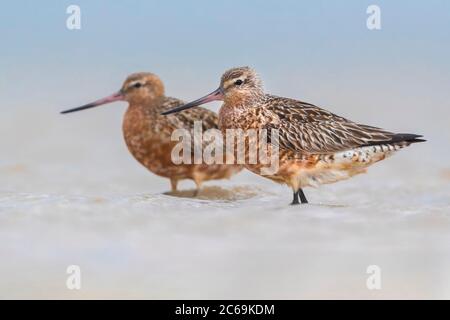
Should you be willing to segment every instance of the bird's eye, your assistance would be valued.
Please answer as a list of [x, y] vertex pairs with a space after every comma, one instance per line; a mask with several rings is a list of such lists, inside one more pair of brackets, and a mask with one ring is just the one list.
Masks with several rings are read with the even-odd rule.
[[139, 83], [135, 83], [133, 86], [134, 88], [138, 88], [142, 87], [142, 84], [138, 82]]
[[243, 80], [239, 79], [235, 81], [235, 85], [239, 85], [238, 86], [243, 84]]

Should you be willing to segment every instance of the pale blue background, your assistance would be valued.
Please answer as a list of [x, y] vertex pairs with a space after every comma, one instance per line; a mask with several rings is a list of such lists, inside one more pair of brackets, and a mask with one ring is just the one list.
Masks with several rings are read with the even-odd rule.
[[[46, 136], [61, 137], [54, 144], [63, 151], [70, 141], [70, 152], [90, 154], [88, 150], [103, 143], [117, 141], [117, 154], [127, 158], [120, 131], [124, 102], [68, 116], [60, 116], [58, 111], [80, 105], [116, 91], [130, 72], [150, 71], [160, 75], [166, 85], [166, 94], [187, 100], [196, 98], [215, 89], [224, 70], [234, 66], [251, 65], [261, 74], [268, 92], [300, 99], [317, 104], [355, 121], [378, 126], [394, 131], [424, 134], [430, 142], [420, 148], [436, 158], [449, 158], [445, 147], [450, 138], [448, 120], [450, 116], [450, 2], [442, 0], [418, 1], [231, 1], [222, 2], [202, 1], [22, 1], [2, 3], [0, 13], [0, 101], [2, 116], [0, 120], [0, 142], [7, 157], [0, 159], [4, 163], [24, 162], [37, 155], [33, 149], [46, 142]], [[374, 3], [381, 7], [382, 30], [370, 31], [366, 28], [367, 6]], [[71, 3], [81, 6], [82, 29], [74, 31], [66, 29], [67, 8]], [[48, 148], [48, 156], [54, 156], [60, 151], [47, 144], [39, 149]], [[80, 127], [89, 135], [89, 141], [80, 135]], [[219, 102], [208, 106], [216, 111]]]
[[[214, 88], [222, 71], [233, 66], [248, 65], [255, 67], [262, 75], [269, 90], [275, 93], [300, 97], [329, 105], [340, 98], [335, 95], [370, 89], [376, 95], [388, 87], [391, 91], [383, 102], [389, 104], [389, 97], [402, 91], [417, 94], [421, 91], [438, 96], [441, 103], [448, 99], [440, 97], [450, 84], [450, 2], [445, 0], [415, 1], [230, 1], [220, 2], [198, 1], [19, 1], [2, 3], [0, 14], [0, 37], [2, 41], [0, 57], [0, 93], [2, 108], [47, 105], [55, 108], [62, 104], [69, 106], [82, 102], [87, 98], [108, 93], [117, 87], [128, 73], [145, 70], [159, 74], [167, 84], [168, 93], [188, 99], [193, 98]], [[382, 31], [371, 31], [366, 28], [366, 7], [374, 2], [382, 9]], [[66, 7], [71, 4], [80, 5], [82, 12], [82, 31], [70, 31], [66, 29]], [[333, 90], [323, 97], [322, 90]], [[445, 106], [432, 105], [437, 110]], [[357, 98], [346, 96], [349, 101]], [[390, 108], [397, 107], [393, 101]]]
[[[0, 298], [207, 298], [211, 299], [380, 298], [450, 298], [450, 216], [450, 126], [450, 1], [231, 1], [29, 1], [2, 1], [0, 9]], [[150, 70], [163, 78], [169, 95], [189, 100], [214, 90], [224, 69], [249, 64], [261, 74], [268, 92], [312, 102], [356, 121], [396, 131], [423, 134], [429, 142], [415, 145], [370, 168], [368, 173], [340, 183], [305, 190], [311, 205], [298, 207], [288, 206], [292, 196], [290, 189], [244, 171], [230, 181], [207, 182], [208, 196], [200, 199], [174, 197], [162, 194], [169, 189], [169, 181], [151, 174], [131, 157], [122, 138], [121, 121], [127, 104], [122, 102], [70, 115], [59, 115], [59, 111], [83, 104], [118, 90], [128, 73]], [[83, 274], [82, 291], [69, 291], [65, 286], [67, 265], [80, 264]], [[383, 290], [366, 290], [366, 266], [373, 264], [382, 266]], [[82, 9], [82, 31], [66, 30], [66, 7], [77, 3]], [[382, 31], [369, 31], [366, 27], [367, 5], [378, 4], [382, 11]], [[179, 187], [183, 190], [193, 189], [194, 183], [185, 180]], [[216, 111], [219, 103], [207, 106]]]
[[[0, 121], [0, 140], [4, 153], [10, 155], [0, 160], [7, 163], [27, 160], [36, 155], [31, 147], [45, 142], [46, 136], [60, 136], [62, 141], [55, 141], [57, 148], [64, 150], [70, 140], [70, 152], [90, 154], [86, 139], [80, 135], [81, 127], [94, 145], [101, 145], [107, 135], [108, 142], [117, 146], [117, 152], [127, 157], [121, 134], [120, 125], [125, 103], [120, 103], [68, 116], [59, 116], [59, 111], [86, 103], [116, 91], [128, 74], [138, 71], [150, 71], [159, 75], [164, 81], [168, 95], [187, 100], [194, 99], [215, 89], [224, 70], [234, 66], [251, 65], [261, 74], [268, 92], [311, 102], [356, 121], [385, 128], [392, 131], [424, 134], [430, 142], [420, 147], [427, 154], [440, 153], [422, 160], [431, 162], [449, 155], [443, 147], [450, 139], [448, 123], [450, 116], [450, 2], [442, 0], [418, 1], [230, 1], [225, 2], [193, 1], [22, 1], [2, 3], [0, 13], [0, 38], [2, 42], [0, 54], [0, 103], [2, 114]], [[375, 3], [381, 7], [382, 30], [370, 31], [366, 28], [367, 6]], [[67, 8], [71, 3], [81, 6], [82, 29], [74, 31], [66, 29]], [[47, 144], [48, 163], [61, 151]], [[220, 103], [212, 103], [208, 106], [216, 111]], [[419, 151], [411, 157], [423, 156]]]

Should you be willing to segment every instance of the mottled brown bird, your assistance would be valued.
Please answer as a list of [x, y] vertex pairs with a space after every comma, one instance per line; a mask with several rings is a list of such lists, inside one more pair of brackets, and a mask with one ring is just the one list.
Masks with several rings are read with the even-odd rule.
[[[271, 153], [274, 147], [279, 147], [279, 167], [276, 173], [264, 177], [286, 184], [293, 189], [293, 204], [308, 202], [301, 188], [340, 181], [365, 172], [368, 166], [385, 158], [400, 149], [413, 143], [426, 141], [415, 134], [397, 134], [374, 127], [356, 123], [306, 102], [265, 94], [260, 78], [249, 66], [229, 70], [222, 76], [219, 88], [203, 98], [165, 112], [167, 114], [188, 109], [215, 100], [223, 100], [224, 102], [219, 112], [219, 126], [222, 131], [229, 129], [267, 129], [269, 140], [276, 128], [279, 142], [268, 145]], [[245, 163], [245, 168], [260, 175], [262, 164]]]
[[129, 103], [123, 122], [123, 133], [127, 147], [136, 160], [149, 170], [157, 175], [171, 179], [172, 192], [176, 190], [178, 181], [185, 179], [190, 179], [194, 181], [197, 187], [197, 194], [203, 181], [228, 178], [241, 170], [241, 166], [218, 164], [181, 164], [177, 165], [172, 161], [171, 153], [177, 142], [171, 140], [172, 132], [177, 129], [185, 129], [192, 133], [195, 121], [202, 121], [202, 131], [218, 127], [218, 119], [216, 114], [204, 108], [196, 108], [167, 117], [160, 115], [164, 111], [182, 105], [183, 101], [165, 96], [164, 86], [159, 77], [151, 73], [137, 73], [128, 76], [121, 89], [115, 94], [80, 107], [60, 112], [64, 114], [91, 108], [117, 101], [125, 101]]

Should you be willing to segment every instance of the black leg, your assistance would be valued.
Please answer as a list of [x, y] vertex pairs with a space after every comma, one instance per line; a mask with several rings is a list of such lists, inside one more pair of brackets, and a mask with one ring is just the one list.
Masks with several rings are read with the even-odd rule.
[[302, 189], [300, 189], [299, 188], [298, 193], [300, 197], [301, 203], [308, 203], [308, 202], [304, 193]]
[[293, 202], [290, 204], [295, 205], [296, 205], [300, 203], [299, 200], [299, 192], [297, 191], [298, 192], [294, 192], [293, 195]]

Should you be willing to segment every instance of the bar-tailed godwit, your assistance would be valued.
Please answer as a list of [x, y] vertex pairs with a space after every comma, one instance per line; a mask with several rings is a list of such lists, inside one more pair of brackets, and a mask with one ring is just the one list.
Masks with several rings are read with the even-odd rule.
[[119, 91], [110, 96], [79, 107], [60, 112], [64, 114], [91, 108], [117, 101], [127, 101], [129, 105], [124, 117], [122, 129], [127, 147], [136, 160], [149, 170], [157, 175], [170, 179], [172, 191], [176, 191], [178, 180], [189, 179], [194, 181], [197, 187], [197, 194], [201, 186], [202, 182], [210, 180], [228, 178], [241, 170], [241, 166], [218, 164], [182, 164], [178, 165], [174, 164], [171, 158], [171, 152], [177, 142], [171, 140], [172, 132], [176, 129], [186, 129], [192, 131], [195, 121], [202, 121], [202, 130], [205, 130], [218, 127], [218, 119], [216, 114], [204, 108], [197, 108], [167, 117], [162, 116], [161, 112], [177, 106], [183, 105], [183, 101], [165, 96], [163, 84], [159, 77], [151, 73], [137, 73], [129, 76]]
[[[210, 94], [185, 105], [163, 112], [166, 115], [200, 105], [213, 100], [224, 100], [219, 113], [219, 126], [222, 131], [229, 129], [268, 129], [270, 138], [271, 130], [278, 129], [279, 167], [277, 172], [266, 177], [280, 183], [285, 183], [293, 189], [293, 204], [306, 203], [308, 203], [302, 188], [337, 182], [365, 172], [368, 166], [383, 159], [402, 148], [416, 142], [424, 142], [420, 135], [395, 133], [351, 121], [309, 103], [264, 93], [261, 80], [254, 70], [248, 67], [242, 67], [229, 70], [223, 74], [219, 88]], [[260, 174], [262, 165], [245, 163], [245, 167], [255, 173]], [[270, 153], [274, 144], [269, 144]]]

